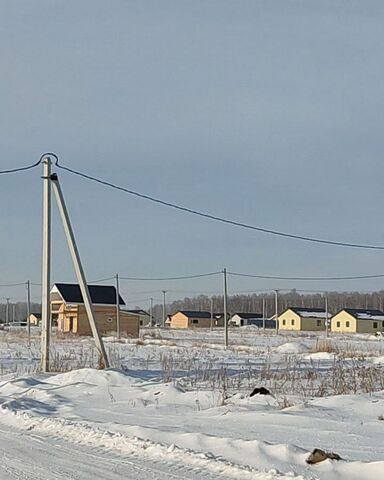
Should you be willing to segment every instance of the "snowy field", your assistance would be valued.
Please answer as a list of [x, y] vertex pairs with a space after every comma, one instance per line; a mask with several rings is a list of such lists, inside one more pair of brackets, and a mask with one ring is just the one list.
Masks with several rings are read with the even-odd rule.
[[[363, 335], [334, 336], [290, 334], [263, 334], [254, 327], [230, 330], [230, 349], [223, 349], [223, 331], [143, 330], [140, 340], [106, 338], [107, 347], [114, 369], [102, 371], [96, 369], [99, 360], [91, 339], [52, 339], [52, 364], [57, 373], [45, 375], [38, 372], [39, 342], [36, 335], [29, 346], [23, 331], [0, 332], [0, 398], [1, 406], [0, 441], [5, 457], [0, 478], [95, 478], [96, 458], [103, 478], [162, 478], [311, 479], [384, 480], [384, 339]], [[335, 452], [342, 457], [341, 461], [325, 461], [317, 465], [307, 465], [306, 460], [314, 447]], [[17, 463], [8, 444], [10, 438], [27, 462]], [[45, 443], [52, 453], [51, 463], [39, 459]], [[254, 387], [267, 387], [272, 394], [249, 396]], [[37, 453], [30, 460], [24, 446]], [[70, 461], [74, 455], [79, 457], [79, 466]]]

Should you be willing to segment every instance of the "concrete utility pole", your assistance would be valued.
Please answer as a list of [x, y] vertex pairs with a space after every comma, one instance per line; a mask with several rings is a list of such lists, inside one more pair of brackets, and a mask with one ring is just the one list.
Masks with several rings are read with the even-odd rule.
[[16, 320], [16, 306], [15, 302], [12, 306], [12, 322], [14, 323]]
[[324, 296], [325, 304], [325, 321], [326, 333], [326, 337], [330, 336], [329, 335], [328, 315], [328, 300], [327, 295]]
[[151, 296], [150, 301], [150, 321], [149, 325], [151, 329], [153, 326], [153, 299]]
[[30, 281], [29, 279], [26, 283], [27, 289], [27, 322], [28, 340], [28, 344], [30, 347], [31, 337], [31, 328], [30, 324], [31, 306], [31, 298], [30, 285]]
[[120, 340], [120, 303], [119, 284], [119, 275], [117, 274], [115, 275], [116, 283], [116, 332], [117, 340]]
[[166, 315], [166, 295], [167, 291], [163, 290], [162, 289], [163, 297], [163, 319], [162, 326], [165, 327]]
[[42, 258], [42, 323], [41, 346], [41, 367], [44, 372], [49, 372], [49, 367], [50, 340], [51, 326], [50, 301], [50, 285], [51, 263], [51, 179], [51, 160], [48, 155], [43, 161], [43, 233]]
[[110, 364], [107, 355], [102, 339], [97, 327], [96, 318], [92, 302], [81, 261], [79, 253], [70, 221], [68, 212], [65, 203], [63, 195], [57, 175], [55, 173], [51, 178], [58, 207], [64, 228], [76, 275], [80, 288], [88, 318], [95, 342], [98, 350], [103, 360], [105, 368], [109, 368]]
[[9, 317], [9, 302], [10, 298], [6, 298], [6, 322], [8, 325], [10, 320]]
[[228, 346], [228, 327], [227, 296], [227, 272], [226, 268], [224, 268], [223, 273], [223, 300], [224, 320], [224, 345], [226, 349]]
[[262, 303], [262, 308], [263, 324], [263, 333], [265, 333], [266, 326], [265, 321], [266, 317], [265, 304], [265, 299], [263, 296]]
[[275, 325], [276, 335], [278, 335], [279, 331], [278, 314], [278, 294], [279, 290], [276, 289], [274, 292], [275, 292]]
[[211, 297], [210, 302], [210, 315], [211, 313], [210, 322], [210, 328], [212, 331], [213, 327], [213, 297]]

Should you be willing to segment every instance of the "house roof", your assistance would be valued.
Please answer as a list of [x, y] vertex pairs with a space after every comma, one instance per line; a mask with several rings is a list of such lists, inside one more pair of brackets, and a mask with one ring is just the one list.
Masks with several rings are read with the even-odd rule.
[[238, 316], [241, 318], [246, 319], [252, 319], [261, 318], [264, 316], [260, 313], [234, 313], [233, 316], [237, 315]]
[[207, 311], [195, 311], [183, 310], [175, 313], [181, 313], [190, 318], [209, 318], [211, 317], [211, 313]]
[[[90, 285], [88, 286], [91, 298], [93, 304], [114, 305], [116, 304], [116, 290], [114, 286], [106, 285]], [[52, 293], [56, 289], [66, 303], [84, 303], [79, 284], [59, 283], [55, 283], [51, 291]], [[125, 302], [119, 294], [119, 305], [125, 305]]]
[[[326, 314], [326, 312], [324, 308], [295, 307], [289, 307], [284, 311], [291, 310], [295, 312], [295, 313], [301, 317], [321, 318], [325, 318]], [[329, 318], [331, 316], [329, 312], [328, 313]]]
[[341, 311], [345, 311], [351, 315], [358, 319], [384, 320], [384, 312], [380, 310], [370, 309], [358, 309], [346, 308]]
[[35, 316], [37, 319], [41, 319], [42, 315], [41, 313], [31, 312], [31, 315]]

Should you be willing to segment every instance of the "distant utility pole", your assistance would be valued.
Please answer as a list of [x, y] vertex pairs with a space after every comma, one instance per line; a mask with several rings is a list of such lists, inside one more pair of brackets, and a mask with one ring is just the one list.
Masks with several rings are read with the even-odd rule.
[[109, 368], [110, 366], [109, 360], [104, 346], [102, 338], [97, 327], [96, 318], [89, 290], [76, 243], [74, 233], [70, 221], [68, 212], [65, 203], [63, 195], [57, 175], [55, 174], [50, 177], [51, 179], [59, 211], [63, 225], [74, 267], [76, 275], [80, 288], [83, 299], [89, 322], [95, 342], [97, 348], [103, 361], [105, 368]]
[[266, 314], [265, 303], [265, 299], [263, 296], [262, 301], [262, 309], [263, 325], [263, 331], [265, 334], [266, 324], [265, 320], [266, 318]]
[[279, 290], [277, 289], [273, 292], [275, 292], [275, 325], [276, 335], [278, 335], [279, 331], [278, 314], [278, 294]]
[[212, 331], [213, 327], [213, 297], [211, 297], [210, 302], [210, 315], [211, 313], [210, 322], [210, 328]]
[[116, 332], [117, 340], [120, 340], [120, 302], [119, 283], [119, 275], [117, 274], [115, 275], [116, 285]]
[[150, 323], [149, 325], [151, 329], [153, 326], [153, 299], [151, 296], [150, 301]]
[[31, 339], [31, 328], [30, 324], [31, 306], [31, 298], [30, 285], [30, 281], [29, 279], [26, 283], [27, 289], [27, 319], [28, 339], [28, 344], [30, 347]]
[[163, 319], [162, 326], [165, 327], [166, 315], [166, 295], [167, 291], [166, 290], [162, 290], [163, 296]]
[[44, 372], [49, 372], [49, 360], [50, 338], [51, 326], [50, 303], [50, 283], [51, 261], [51, 173], [51, 160], [49, 156], [46, 156], [43, 161], [43, 234], [42, 257], [42, 323], [41, 346], [41, 367]]
[[9, 302], [10, 298], [6, 298], [7, 303], [6, 304], [6, 322], [8, 325], [10, 321], [9, 314]]
[[16, 320], [16, 306], [15, 302], [12, 306], [12, 322], [14, 323]]
[[224, 268], [223, 273], [223, 295], [224, 325], [224, 345], [226, 349], [228, 346], [228, 316], [227, 299], [228, 294], [227, 291], [227, 272], [226, 268]]
[[326, 333], [326, 337], [330, 336], [329, 335], [328, 315], [328, 300], [327, 295], [324, 296], [325, 304], [325, 321]]

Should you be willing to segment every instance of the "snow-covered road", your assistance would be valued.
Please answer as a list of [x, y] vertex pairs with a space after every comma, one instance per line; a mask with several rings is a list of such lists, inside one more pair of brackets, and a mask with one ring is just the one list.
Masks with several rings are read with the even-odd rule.
[[[101, 448], [93, 449], [87, 446], [66, 442], [57, 437], [45, 436], [12, 428], [0, 423], [0, 447], [1, 451], [0, 472], [0, 480], [7, 480], [15, 479], [22, 480], [32, 479], [37, 480], [51, 480], [62, 479], [79, 480], [98, 479], [109, 480], [126, 479], [134, 480], [197, 479], [212, 480], [220, 478], [224, 480], [231, 478], [221, 474], [213, 474], [192, 466], [151, 460], [137, 456], [122, 456]], [[272, 478], [268, 473], [265, 478]]]

